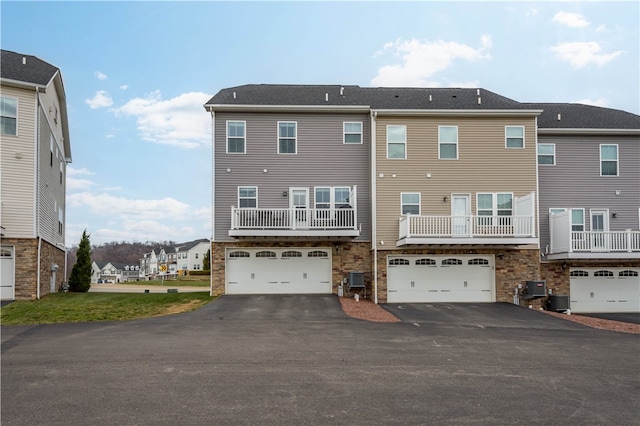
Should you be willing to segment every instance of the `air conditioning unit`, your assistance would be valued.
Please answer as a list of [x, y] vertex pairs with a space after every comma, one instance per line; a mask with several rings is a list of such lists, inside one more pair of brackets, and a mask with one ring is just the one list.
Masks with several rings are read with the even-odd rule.
[[564, 312], [569, 310], [570, 306], [569, 295], [550, 295], [547, 304], [546, 309], [549, 311], [560, 312]]
[[523, 292], [523, 299], [532, 299], [537, 298], [546, 297], [546, 281], [542, 280], [543, 281], [526, 281], [525, 286]]

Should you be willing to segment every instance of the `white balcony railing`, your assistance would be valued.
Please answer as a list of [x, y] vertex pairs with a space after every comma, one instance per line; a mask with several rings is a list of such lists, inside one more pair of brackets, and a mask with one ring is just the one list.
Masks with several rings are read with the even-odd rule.
[[575, 252], [640, 252], [640, 231], [635, 231], [628, 230], [624, 231], [593, 231], [571, 232], [570, 251]]
[[231, 207], [231, 230], [304, 230], [308, 231], [345, 230], [358, 230], [356, 210], [352, 208], [324, 209], [306, 208], [243, 208]]
[[469, 215], [465, 216], [437, 216], [405, 215], [400, 218], [399, 239], [424, 238], [530, 238], [535, 238], [534, 218], [532, 215], [498, 216]]

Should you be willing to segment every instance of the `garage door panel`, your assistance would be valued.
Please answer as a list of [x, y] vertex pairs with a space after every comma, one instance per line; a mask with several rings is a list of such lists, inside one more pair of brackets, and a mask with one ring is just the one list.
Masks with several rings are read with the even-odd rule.
[[580, 313], [605, 313], [628, 312], [640, 312], [640, 268], [616, 268], [586, 267], [584, 268], [572, 268], [570, 274], [570, 307], [573, 312]]
[[470, 256], [460, 255], [390, 255], [388, 259], [387, 281], [388, 291], [388, 303], [395, 303], [464, 302], [491, 302], [495, 300], [494, 294], [493, 257], [488, 255], [481, 256], [475, 255]]
[[327, 294], [332, 292], [331, 279], [332, 273], [330, 248], [314, 249], [252, 248], [243, 250], [249, 253], [249, 257], [232, 258], [230, 254], [239, 249], [228, 249], [226, 267], [226, 294]]

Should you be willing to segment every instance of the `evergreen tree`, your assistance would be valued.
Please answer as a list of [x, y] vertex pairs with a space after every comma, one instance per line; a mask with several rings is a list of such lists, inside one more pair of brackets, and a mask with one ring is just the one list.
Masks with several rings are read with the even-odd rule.
[[205, 255], [203, 259], [203, 270], [206, 271], [210, 271], [210, 264], [211, 250], [209, 249]]
[[90, 241], [89, 238], [90, 234], [87, 234], [86, 229], [83, 232], [76, 255], [77, 259], [72, 269], [69, 281], [69, 290], [75, 292], [87, 292], [91, 285], [92, 266]]

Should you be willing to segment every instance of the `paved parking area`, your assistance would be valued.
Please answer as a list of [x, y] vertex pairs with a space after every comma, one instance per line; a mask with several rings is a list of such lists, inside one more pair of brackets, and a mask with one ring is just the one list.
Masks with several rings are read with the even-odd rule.
[[640, 336], [595, 330], [518, 307], [496, 304], [460, 310], [456, 323], [446, 307], [425, 308], [429, 317], [419, 315], [420, 306], [404, 310], [402, 323], [371, 323], [344, 316], [336, 296], [223, 296], [196, 312], [136, 321], [32, 326], [2, 326], [2, 424], [21, 425], [45, 424], [50, 425], [177, 425], [330, 424], [334, 425], [421, 424], [636, 424], [640, 410]]

